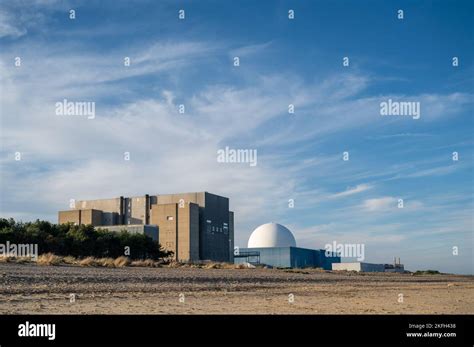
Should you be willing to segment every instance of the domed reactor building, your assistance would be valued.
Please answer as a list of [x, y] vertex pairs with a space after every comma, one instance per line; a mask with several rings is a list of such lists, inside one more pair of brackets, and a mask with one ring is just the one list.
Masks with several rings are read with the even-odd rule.
[[249, 263], [254, 265], [261, 264], [284, 268], [298, 268], [313, 267], [322, 268], [328, 270], [332, 270], [332, 263], [340, 263], [341, 259], [336, 253], [328, 253], [327, 255], [325, 250], [316, 250], [297, 247], [295, 238], [290, 230], [282, 225], [277, 223], [267, 223], [256, 228], [251, 235], [249, 239], [247, 248], [235, 248], [234, 255], [234, 262], [238, 264], [241, 263]]

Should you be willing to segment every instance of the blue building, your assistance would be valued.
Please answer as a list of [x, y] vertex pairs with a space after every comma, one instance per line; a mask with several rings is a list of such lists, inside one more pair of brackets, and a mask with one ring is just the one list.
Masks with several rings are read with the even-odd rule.
[[332, 256], [326, 256], [326, 250], [316, 250], [296, 247], [296, 242], [292, 233], [285, 227], [276, 223], [267, 223], [255, 229], [249, 239], [248, 248], [236, 248], [234, 255], [234, 262], [237, 264], [241, 263], [260, 264], [270, 265], [274, 267], [291, 268], [295, 268], [316, 267], [328, 270], [332, 270], [332, 263], [340, 263], [340, 257], [333, 253]]
[[325, 250], [317, 250], [295, 247], [269, 247], [267, 248], [241, 248], [234, 255], [234, 262], [237, 264], [241, 263], [262, 264], [270, 265], [274, 267], [291, 268], [317, 267], [328, 270], [332, 270], [332, 263], [340, 263], [340, 257], [327, 257], [325, 254]]

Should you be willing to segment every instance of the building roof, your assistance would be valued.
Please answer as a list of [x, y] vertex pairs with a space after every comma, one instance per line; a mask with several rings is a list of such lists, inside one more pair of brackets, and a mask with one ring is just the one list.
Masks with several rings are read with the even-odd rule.
[[255, 248], [278, 247], [296, 247], [296, 241], [293, 235], [289, 229], [280, 224], [276, 223], [268, 223], [260, 226], [255, 229], [251, 235], [248, 242], [248, 248]]

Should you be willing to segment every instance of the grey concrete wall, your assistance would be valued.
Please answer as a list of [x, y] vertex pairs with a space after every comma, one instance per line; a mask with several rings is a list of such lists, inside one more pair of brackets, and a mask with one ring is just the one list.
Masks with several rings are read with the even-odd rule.
[[59, 211], [58, 214], [58, 224], [73, 223], [79, 225], [80, 223], [80, 210], [72, 210], [68, 211]]
[[152, 205], [152, 209], [150, 219], [153, 224], [157, 224], [160, 230], [160, 237], [159, 242], [165, 249], [175, 252], [174, 259], [178, 261], [190, 261], [199, 260], [199, 205], [192, 203], [186, 203], [181, 207], [176, 203], [169, 203], [165, 204], [158, 204]]
[[206, 192], [196, 192], [192, 193], [168, 194], [150, 196], [150, 202], [152, 206], [156, 205], [174, 203], [178, 205], [188, 205], [192, 203], [199, 205], [199, 248], [199, 259], [205, 260], [224, 261], [232, 261], [233, 237], [233, 214], [232, 217], [232, 226], [230, 226], [229, 200], [230, 199]]
[[168, 204], [152, 205], [151, 218], [151, 224], [158, 225], [159, 229], [159, 242], [162, 247], [166, 250], [174, 252], [173, 259], [178, 260], [179, 249], [178, 248], [178, 237], [177, 228], [178, 218], [177, 203], [170, 203]]
[[189, 247], [190, 251], [189, 258], [192, 261], [199, 260], [199, 205], [192, 203], [189, 205], [190, 221], [190, 226], [189, 224], [190, 232], [189, 230], [190, 236], [190, 243]]
[[102, 219], [102, 211], [91, 209], [87, 209], [83, 210], [58, 211], [58, 223], [60, 224], [69, 223], [73, 223], [78, 225], [83, 224], [96, 226], [101, 225]]
[[204, 199], [205, 192], [193, 192], [191, 193], [168, 194], [158, 195], [154, 195], [150, 196], [151, 204], [165, 204], [174, 203], [179, 204], [181, 199], [185, 204], [194, 203], [201, 207], [205, 207], [205, 197]]
[[101, 224], [102, 218], [102, 211], [93, 209], [88, 209], [90, 210], [80, 210], [80, 216], [81, 216], [80, 220], [80, 224], [83, 224], [97, 226]]
[[114, 198], [110, 199], [90, 200], [80, 200], [76, 202], [74, 209], [77, 210], [93, 209], [102, 211], [102, 218], [101, 225], [115, 225], [119, 224], [120, 202], [120, 198]]
[[124, 224], [145, 224], [147, 215], [148, 214], [146, 196], [140, 196], [138, 197], [133, 197], [125, 198], [124, 201], [125, 212], [124, 217]]
[[224, 197], [219, 196], [205, 192], [205, 207], [201, 207], [200, 226], [201, 231], [200, 236], [200, 259], [227, 262], [231, 260], [231, 256], [229, 246], [229, 231], [224, 229], [224, 223], [229, 224], [229, 199]]
[[198, 237], [199, 229], [197, 228], [199, 219], [199, 206], [193, 203], [188, 203], [181, 206], [178, 204], [177, 213], [178, 218], [177, 229], [178, 255], [177, 260], [185, 262], [193, 260], [197, 260], [195, 255], [199, 256], [199, 249], [198, 243], [196, 246], [196, 240]]
[[234, 239], [234, 212], [230, 211], [229, 212], [229, 221], [228, 225], [229, 229], [229, 261], [233, 263], [234, 261], [234, 256], [233, 258], [235, 244]]

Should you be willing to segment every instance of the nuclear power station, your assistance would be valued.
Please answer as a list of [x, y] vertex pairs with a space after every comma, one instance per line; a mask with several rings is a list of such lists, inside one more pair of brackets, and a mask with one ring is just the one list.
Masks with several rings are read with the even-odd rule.
[[172, 251], [174, 260], [181, 262], [213, 261], [255, 265], [268, 265], [281, 268], [296, 268], [315, 267], [330, 270], [360, 271], [367, 272], [404, 272], [404, 267], [399, 261], [392, 264], [376, 264], [356, 262], [341, 262], [341, 254], [321, 249], [312, 249], [297, 247], [295, 238], [289, 229], [279, 223], [266, 223], [256, 228], [250, 236], [247, 248], [234, 247], [234, 213], [229, 210], [229, 198], [205, 192], [156, 195], [148, 195], [133, 197], [122, 197], [107, 199], [75, 201], [70, 210], [58, 212], [58, 223], [88, 224], [111, 231], [146, 234], [168, 251]]
[[234, 263], [264, 264], [276, 267], [289, 268], [294, 268], [317, 267], [330, 270], [333, 263], [339, 263], [341, 259], [339, 255], [335, 253], [328, 254], [325, 250], [317, 250], [297, 247], [295, 238], [290, 230], [282, 225], [277, 223], [268, 223], [257, 227], [249, 237], [247, 248], [237, 248], [234, 253]]
[[228, 198], [205, 192], [158, 195], [147, 195], [135, 197], [121, 197], [108, 199], [75, 201], [71, 210], [58, 212], [58, 223], [88, 224], [113, 231], [125, 230], [134, 233], [142, 233], [148, 235], [159, 242], [163, 248], [174, 253], [174, 260], [183, 262], [190, 261], [207, 260], [227, 262], [233, 262], [234, 234], [234, 217], [233, 212], [229, 210], [229, 202]]

